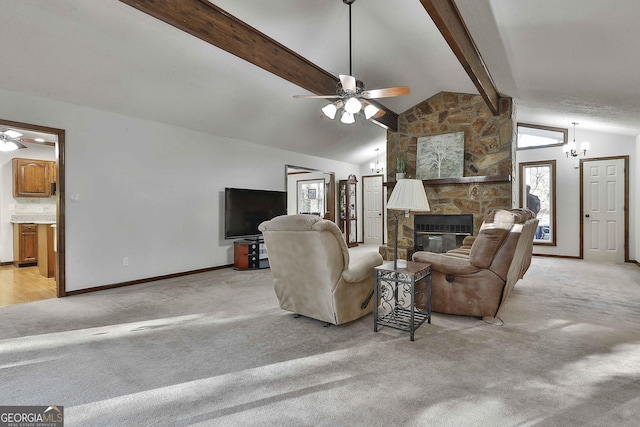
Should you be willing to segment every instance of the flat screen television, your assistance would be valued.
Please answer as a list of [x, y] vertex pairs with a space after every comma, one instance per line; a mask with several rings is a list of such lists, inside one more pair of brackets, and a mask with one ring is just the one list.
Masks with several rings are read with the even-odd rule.
[[225, 239], [244, 238], [257, 238], [262, 234], [258, 229], [259, 224], [264, 221], [269, 220], [276, 216], [286, 214], [287, 197], [287, 193], [283, 191], [277, 191], [231, 188], [225, 188]]

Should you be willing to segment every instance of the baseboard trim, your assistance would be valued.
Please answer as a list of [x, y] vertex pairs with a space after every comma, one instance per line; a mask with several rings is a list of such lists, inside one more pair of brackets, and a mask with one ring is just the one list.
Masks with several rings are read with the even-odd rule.
[[124, 282], [94, 287], [72, 291], [67, 291], [64, 296], [70, 296], [116, 288], [141, 284], [161, 280], [174, 278], [212, 271], [233, 267], [233, 264], [206, 268], [171, 274], [140, 279]]
[[12, 261], [8, 262], [2, 262], [1, 261], [0, 266], [7, 266], [12, 265], [15, 263]]
[[[554, 258], [575, 259], [584, 259], [578, 256], [554, 255], [556, 254], [532, 254], [532, 256], [537, 257], [550, 257]], [[639, 267], [640, 267], [640, 263], [636, 260], [627, 260], [629, 261], [624, 261], [626, 262], [634, 264]]]
[[557, 255], [555, 254], [532, 254], [533, 256], [540, 257], [550, 257], [555, 258], [574, 259], [584, 259], [578, 256]]

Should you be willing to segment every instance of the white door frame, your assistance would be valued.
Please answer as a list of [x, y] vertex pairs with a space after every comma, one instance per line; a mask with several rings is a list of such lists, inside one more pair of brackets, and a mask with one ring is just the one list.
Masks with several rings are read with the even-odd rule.
[[380, 246], [385, 244], [385, 225], [384, 184], [384, 175], [380, 174], [375, 174], [373, 175], [367, 175], [362, 177], [362, 222], [363, 226], [362, 228], [363, 232], [362, 237], [364, 243], [366, 243], [365, 239], [367, 234], [367, 230], [365, 228], [367, 227], [367, 223], [365, 215], [365, 211], [367, 204], [366, 196], [367, 197], [365, 180], [372, 179], [380, 179], [381, 201], [381, 227], [380, 231], [381, 239]]
[[580, 162], [580, 259], [584, 259], [584, 222], [585, 218], [584, 207], [584, 163], [587, 162], [598, 161], [615, 160], [624, 159], [624, 225], [624, 261], [629, 263], [629, 158], [628, 154], [623, 156], [618, 156], [604, 157], [581, 159]]

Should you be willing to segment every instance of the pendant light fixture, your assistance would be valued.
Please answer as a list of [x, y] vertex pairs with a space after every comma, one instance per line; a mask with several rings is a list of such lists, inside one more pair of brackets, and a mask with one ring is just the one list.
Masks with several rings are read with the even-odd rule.
[[580, 150], [577, 150], [577, 146], [575, 138], [576, 136], [576, 132], [575, 127], [580, 123], [572, 122], [574, 128], [573, 137], [573, 141], [569, 142], [563, 146], [563, 151], [568, 158], [569, 156], [576, 157], [581, 154], [586, 156], [586, 152], [590, 147], [590, 143], [586, 141], [581, 142], [580, 146]]
[[374, 173], [378, 174], [383, 173], [384, 169], [384, 166], [380, 165], [379, 162], [379, 155], [378, 157], [379, 148], [375, 148], [376, 154], [376, 162], [370, 164], [370, 168], [372, 173]]

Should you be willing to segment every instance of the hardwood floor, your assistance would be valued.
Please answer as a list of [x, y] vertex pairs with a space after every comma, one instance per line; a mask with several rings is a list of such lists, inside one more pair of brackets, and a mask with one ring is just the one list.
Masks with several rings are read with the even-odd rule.
[[56, 283], [54, 278], [47, 278], [41, 275], [37, 266], [16, 268], [12, 265], [0, 266], [0, 307], [22, 303], [52, 298], [56, 298]]

